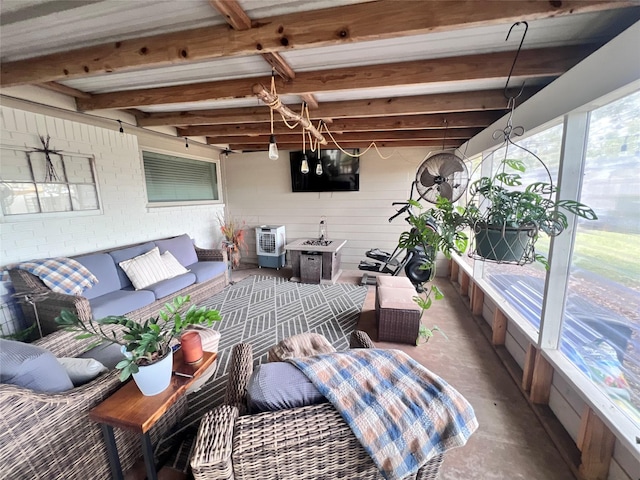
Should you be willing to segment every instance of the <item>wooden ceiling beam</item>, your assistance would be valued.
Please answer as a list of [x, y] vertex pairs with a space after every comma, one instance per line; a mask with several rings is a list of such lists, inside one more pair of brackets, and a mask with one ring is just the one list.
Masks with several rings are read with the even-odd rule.
[[59, 83], [51, 81], [38, 84], [39, 87], [52, 91], [76, 98], [91, 98], [91, 94], [82, 91]]
[[[442, 129], [465, 128], [485, 128], [502, 116], [503, 112], [471, 112], [467, 113], [460, 113], [383, 117], [344, 119], [337, 120], [330, 126], [330, 130], [334, 135], [340, 132], [360, 132], [406, 130]], [[270, 132], [270, 126], [266, 123], [249, 123], [245, 124], [220, 125], [213, 128], [209, 126], [197, 126], [177, 129], [179, 136], [224, 136], [265, 135]], [[274, 133], [278, 135], [287, 134], [293, 131], [281, 122], [274, 123]], [[296, 131], [301, 135], [301, 131], [299, 127]]]
[[[375, 65], [296, 73], [296, 78], [288, 82], [276, 79], [278, 95], [298, 95], [309, 93], [407, 85], [414, 85], [446, 82], [493, 79], [506, 79], [513, 61], [514, 51], [502, 52]], [[255, 77], [145, 89], [114, 92], [94, 95], [89, 99], [78, 99], [78, 107], [82, 110], [120, 108], [175, 103], [177, 98], [182, 102], [192, 102], [251, 97], [253, 84], [258, 83], [270, 85], [271, 77]], [[595, 46], [563, 47], [526, 50], [521, 52], [512, 75], [513, 85], [517, 84], [523, 78], [554, 77], [563, 74], [594, 50]]]
[[[376, 141], [375, 143], [378, 148], [393, 147], [431, 147], [438, 150], [442, 149], [442, 141], [430, 140], [419, 140], [383, 141]], [[241, 150], [268, 151], [268, 143], [266, 144], [229, 144], [230, 150]], [[371, 141], [366, 141], [344, 142], [338, 141], [342, 148], [357, 148], [364, 149], [370, 146]], [[302, 150], [302, 145], [300, 141], [296, 144], [282, 144], [278, 143], [278, 147], [280, 151], [287, 150], [294, 150], [292, 151]], [[463, 144], [463, 140], [451, 140], [446, 143], [444, 148], [457, 148]], [[328, 145], [321, 148], [324, 149], [334, 149], [338, 147], [330, 140]], [[310, 149], [307, 143], [307, 149]]]
[[[322, 103], [316, 110], [310, 110], [311, 118], [315, 120], [326, 117], [331, 117], [335, 119], [344, 118], [387, 116], [475, 111], [506, 110], [507, 102], [503, 94], [503, 90], [499, 89], [400, 97], [394, 97]], [[176, 112], [143, 113], [137, 117], [138, 126], [144, 127], [151, 126], [221, 125], [252, 122], [270, 122], [268, 107], [259, 106], [233, 109], [196, 110]], [[519, 105], [536, 92], [539, 88], [526, 88], [518, 100]], [[302, 105], [288, 105], [295, 111], [300, 111]]]
[[[438, 130], [433, 129], [427, 130], [395, 131], [348, 132], [332, 134], [337, 140], [359, 141], [376, 140], [388, 141], [409, 140], [427, 139], [443, 141], [443, 139], [448, 140], [465, 140], [480, 132], [480, 128], [469, 128], [465, 129], [456, 129]], [[230, 143], [241, 144], [248, 144], [269, 143], [270, 136], [267, 134], [264, 135], [230, 136], [224, 136], [206, 135], [209, 143], [214, 144], [226, 144]], [[295, 131], [292, 130], [289, 134], [281, 134], [276, 137], [277, 144], [296, 143], [301, 143], [301, 134], [299, 130]], [[325, 131], [325, 137], [330, 138]]]
[[241, 31], [250, 29], [252, 26], [251, 20], [236, 0], [209, 0], [210, 5], [223, 15], [228, 24], [232, 26], [234, 30]]
[[[236, 0], [209, 0], [209, 3], [220, 13], [224, 16], [228, 24], [232, 26], [235, 30], [240, 31], [249, 30], [252, 26], [252, 21]], [[295, 72], [277, 52], [267, 52], [260, 54], [285, 81], [295, 78]]]
[[[595, 0], [564, 0], [560, 2], [545, 2], [541, 1], [513, 2], [506, 9], [503, 1], [483, 1], [481, 9], [475, 0], [460, 1], [434, 0], [427, 2], [417, 2], [413, 0], [380, 0], [373, 9], [370, 2], [295, 13], [253, 21], [253, 27], [243, 31], [231, 29], [226, 25], [200, 28], [114, 42], [10, 62], [4, 62], [1, 66], [0, 84], [4, 87], [67, 79], [233, 56], [238, 56], [341, 44], [406, 36], [485, 25], [537, 19], [627, 7], [637, 5], [635, 1]], [[229, 12], [229, 19], [238, 13]]]

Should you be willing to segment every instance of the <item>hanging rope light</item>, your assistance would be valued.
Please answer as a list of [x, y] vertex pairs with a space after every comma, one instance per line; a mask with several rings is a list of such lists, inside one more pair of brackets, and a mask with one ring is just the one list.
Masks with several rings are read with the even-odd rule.
[[[270, 108], [270, 118], [271, 132], [269, 142], [268, 157], [272, 160], [278, 160], [279, 156], [278, 150], [274, 133], [274, 119], [273, 110], [274, 109]], [[275, 69], [272, 68], [271, 89], [271, 94], [275, 96]]]

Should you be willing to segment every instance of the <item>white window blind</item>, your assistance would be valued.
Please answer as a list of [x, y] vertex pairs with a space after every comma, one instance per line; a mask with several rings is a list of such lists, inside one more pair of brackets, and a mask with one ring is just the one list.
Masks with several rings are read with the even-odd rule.
[[213, 201], [219, 199], [217, 178], [216, 163], [184, 158], [152, 152], [143, 151], [143, 158], [148, 200], [150, 202], [201, 201]]

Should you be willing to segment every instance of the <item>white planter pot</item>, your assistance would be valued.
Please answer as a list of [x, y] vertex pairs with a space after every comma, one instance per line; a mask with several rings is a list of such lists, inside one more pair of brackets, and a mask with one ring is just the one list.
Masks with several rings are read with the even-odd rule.
[[171, 349], [169, 354], [160, 361], [148, 366], [139, 366], [139, 372], [133, 374], [134, 379], [142, 394], [146, 396], [151, 396], [159, 394], [167, 388], [171, 382], [173, 359], [173, 352]]

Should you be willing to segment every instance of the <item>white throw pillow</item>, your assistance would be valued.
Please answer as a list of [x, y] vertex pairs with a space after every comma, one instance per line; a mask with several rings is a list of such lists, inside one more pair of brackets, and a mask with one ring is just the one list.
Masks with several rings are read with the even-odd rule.
[[172, 276], [169, 272], [160, 256], [158, 246], [147, 252], [147, 253], [119, 263], [120, 267], [124, 270], [136, 290], [142, 289], [148, 286], [169, 278]]
[[79, 386], [92, 380], [101, 373], [109, 371], [102, 363], [94, 359], [88, 358], [83, 358], [63, 357], [56, 360], [64, 367], [68, 375], [74, 386]]
[[189, 272], [189, 270], [179, 263], [179, 261], [168, 251], [167, 251], [160, 256], [171, 277], [173, 277]]

